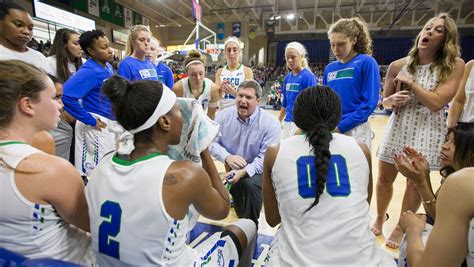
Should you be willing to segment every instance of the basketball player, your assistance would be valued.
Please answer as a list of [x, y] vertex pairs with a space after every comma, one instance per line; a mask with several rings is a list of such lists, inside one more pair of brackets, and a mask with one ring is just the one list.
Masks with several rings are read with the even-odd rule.
[[328, 34], [332, 51], [338, 60], [331, 63], [325, 68], [323, 79], [323, 84], [329, 86], [337, 92], [341, 99], [342, 111], [343, 112], [341, 121], [335, 131], [354, 137], [359, 143], [363, 143], [367, 145], [370, 152], [372, 141], [371, 134], [372, 132], [369, 124], [368, 119], [376, 107], [379, 98], [380, 84], [380, 78], [379, 67], [372, 55], [372, 42], [368, 28], [366, 23], [358, 18], [347, 18], [340, 19], [330, 27]]
[[[52, 71], [46, 63], [45, 65], [46, 57], [38, 51], [27, 47], [27, 43], [32, 39], [34, 25], [31, 17], [25, 9], [19, 5], [10, 1], [2, 1], [0, 4], [0, 60], [19, 60], [26, 62], [44, 70], [48, 73]], [[55, 155], [54, 140], [48, 132], [43, 131], [35, 134], [33, 141], [32, 146], [39, 149], [44, 152]]]
[[338, 96], [331, 88], [324, 86], [316, 86], [300, 91], [293, 108], [294, 122], [303, 133], [286, 139], [268, 148], [264, 160], [263, 191], [266, 221], [273, 227], [281, 223], [268, 256], [268, 266], [395, 266], [395, 261], [375, 243], [375, 238], [369, 228], [370, 219], [368, 201], [368, 188], [370, 176], [370, 154], [365, 144], [358, 144], [354, 138], [333, 132], [341, 120], [341, 104]]
[[158, 80], [157, 72], [155, 66], [146, 57], [150, 52], [151, 32], [145, 25], [135, 25], [130, 28], [125, 51], [126, 57], [122, 61], [119, 66], [117, 74], [131, 81], [144, 79], [151, 80]]
[[297, 96], [305, 88], [316, 85], [317, 83], [316, 79], [313, 73], [309, 70], [306, 50], [304, 46], [297, 42], [290, 42], [285, 49], [285, 55], [286, 63], [290, 71], [284, 79], [282, 86], [282, 94], [283, 96], [282, 105], [279, 116], [279, 121], [283, 123], [282, 140], [294, 135], [296, 127], [293, 121], [293, 106]]
[[224, 43], [224, 53], [226, 61], [226, 65], [222, 68], [218, 69], [215, 76], [215, 83], [219, 88], [221, 97], [219, 101], [219, 107], [221, 110], [226, 108], [235, 106], [235, 100], [237, 93], [237, 89], [241, 82], [245, 80], [253, 79], [253, 71], [249, 67], [245, 66], [241, 63], [241, 55], [242, 53], [240, 40], [237, 37], [229, 36]]
[[248, 240], [255, 238], [256, 225], [250, 220], [241, 220], [225, 228], [224, 232], [215, 234], [196, 249], [186, 246], [186, 233], [190, 230], [189, 219], [196, 209], [202, 215], [215, 220], [224, 219], [229, 211], [229, 201], [228, 194], [219, 176], [207, 149], [201, 153], [203, 167], [189, 161], [173, 161], [166, 155], [169, 145], [179, 144], [183, 123], [183, 118], [174, 93], [163, 87], [161, 82], [144, 80], [131, 83], [121, 77], [113, 76], [105, 82], [103, 88], [113, 105], [118, 121], [127, 131], [121, 138], [122, 142], [118, 152], [111, 153], [102, 159], [88, 184], [86, 193], [91, 221], [91, 230], [93, 246], [99, 265], [108, 266], [156, 265], [161, 266], [200, 266], [204, 264], [227, 266], [236, 266]]
[[50, 130], [56, 127], [58, 122], [60, 105], [56, 100], [56, 91], [53, 83], [43, 71], [29, 64], [16, 60], [0, 62], [0, 115], [0, 157], [1, 161], [0, 168], [0, 246], [29, 258], [40, 258], [49, 257], [90, 266], [94, 258], [90, 248], [90, 237], [78, 228], [89, 232], [89, 220], [83, 182], [79, 174], [70, 163], [63, 159], [43, 152], [31, 146], [33, 140], [32, 136], [37, 132]]
[[[88, 176], [95, 167], [103, 155], [115, 149], [115, 134], [109, 132], [107, 128], [108, 124], [113, 122], [115, 118], [110, 108], [110, 101], [100, 92], [103, 81], [113, 75], [113, 68], [109, 63], [113, 57], [113, 52], [108, 39], [101, 30], [93, 30], [82, 33], [80, 37], [79, 42], [84, 52], [90, 57], [76, 74], [70, 77], [63, 86], [64, 92], [63, 98], [64, 108], [67, 112], [77, 119], [75, 127], [75, 165], [82, 175]], [[83, 100], [79, 104], [79, 99]]]
[[205, 111], [207, 110], [207, 114], [209, 118], [214, 119], [219, 99], [219, 87], [209, 79], [205, 77], [205, 67], [204, 69], [205, 59], [199, 51], [195, 50], [190, 50], [183, 63], [185, 67], [188, 77], [181, 79], [174, 85], [173, 90], [178, 97], [192, 98], [197, 100], [202, 106]]

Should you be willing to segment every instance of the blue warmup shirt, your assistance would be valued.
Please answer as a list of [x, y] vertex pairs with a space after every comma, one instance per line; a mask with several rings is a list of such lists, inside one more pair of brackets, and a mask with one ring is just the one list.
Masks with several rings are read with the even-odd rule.
[[130, 81], [141, 80], [158, 80], [157, 72], [155, 66], [147, 59], [143, 61], [137, 59], [130, 56], [127, 57], [120, 63], [117, 74], [125, 78]]
[[323, 79], [323, 84], [332, 88], [339, 96], [341, 100], [342, 110], [342, 118], [338, 126], [340, 132], [344, 133], [367, 121], [370, 116], [376, 107], [379, 98], [380, 86], [380, 79], [379, 66], [373, 57], [365, 54], [358, 54], [350, 61], [344, 64], [338, 61], [330, 63], [325, 69]]
[[282, 103], [282, 107], [286, 108], [285, 121], [289, 122], [293, 122], [293, 106], [297, 96], [302, 90], [312, 86], [318, 85], [316, 79], [313, 73], [306, 68], [303, 68], [296, 76], [291, 72], [287, 74], [283, 81], [282, 90], [283, 98]]
[[[96, 119], [89, 113], [94, 113], [115, 121], [115, 117], [111, 110], [109, 99], [101, 91], [102, 82], [114, 74], [112, 66], [107, 62], [105, 68], [92, 59], [88, 59], [82, 66], [77, 73], [69, 78], [63, 85], [63, 95], [62, 100], [64, 104], [64, 109], [75, 118], [87, 125], [96, 126]], [[82, 99], [82, 106], [79, 102], [79, 99]]]
[[164, 84], [169, 88], [172, 89], [174, 84], [174, 79], [172, 71], [168, 66], [161, 62], [160, 61], [156, 67], [156, 68], [158, 79], [158, 80]]

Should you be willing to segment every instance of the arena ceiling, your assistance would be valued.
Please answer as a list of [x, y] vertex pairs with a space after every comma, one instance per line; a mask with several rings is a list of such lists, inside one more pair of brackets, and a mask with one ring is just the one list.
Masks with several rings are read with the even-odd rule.
[[[416, 0], [291, 0], [200, 0], [204, 24], [232, 21], [244, 21], [264, 29], [265, 21], [275, 18], [277, 31], [283, 32], [306, 31], [325, 31], [330, 24], [341, 17], [359, 16], [369, 23], [370, 29], [413, 29], [418, 28], [425, 23], [427, 19], [440, 12], [449, 12], [456, 20], [459, 27], [474, 27], [474, 0], [440, 0], [436, 1]], [[192, 16], [192, 0], [138, 0], [132, 1], [116, 0], [120, 3], [143, 14], [151, 19], [152, 23], [164, 27], [172, 27], [194, 23]], [[292, 13], [294, 18], [286, 18]]]

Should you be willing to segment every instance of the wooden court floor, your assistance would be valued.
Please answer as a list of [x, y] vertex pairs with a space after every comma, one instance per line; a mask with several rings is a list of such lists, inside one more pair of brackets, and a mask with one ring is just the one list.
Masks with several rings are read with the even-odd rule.
[[[388, 237], [390, 234], [392, 229], [396, 226], [400, 212], [401, 205], [406, 183], [406, 178], [400, 174], [396, 178], [394, 185], [394, 191], [392, 200], [387, 211], [390, 216], [389, 220], [384, 224], [383, 231], [383, 235], [377, 237], [376, 242], [383, 248], [391, 254], [394, 258], [398, 258], [399, 250], [387, 248], [384, 244], [385, 239], [384, 235]], [[370, 209], [370, 213], [373, 221], [376, 215], [376, 204], [375, 187], [378, 175], [378, 159], [375, 155], [378, 147], [380, 143], [383, 132], [388, 121], [389, 117], [385, 115], [374, 115], [369, 120], [372, 130], [375, 134], [372, 145], [372, 163], [373, 183], [374, 189]], [[259, 221], [259, 234], [270, 236], [274, 236], [276, 229], [269, 226], [266, 222], [264, 213], [262, 209]], [[212, 221], [201, 217], [199, 221], [205, 223], [221, 226], [233, 221], [238, 218], [233, 210], [226, 219], [219, 221]], [[433, 189], [435, 190], [439, 187], [441, 178], [441, 177], [437, 171], [431, 173]], [[217, 168], [220, 172], [224, 172], [224, 168], [222, 164], [216, 161]], [[278, 111], [270, 111], [276, 116], [278, 116]], [[422, 206], [418, 212], [424, 212]]]

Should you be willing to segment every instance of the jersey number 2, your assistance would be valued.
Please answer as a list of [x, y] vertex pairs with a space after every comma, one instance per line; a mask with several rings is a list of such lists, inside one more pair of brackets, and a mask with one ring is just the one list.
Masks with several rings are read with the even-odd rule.
[[120, 259], [119, 249], [120, 243], [112, 238], [117, 236], [120, 232], [121, 222], [122, 209], [118, 203], [107, 200], [102, 204], [100, 212], [100, 216], [106, 219], [99, 225], [99, 237], [98, 244], [99, 252], [107, 255], [117, 259]]
[[[326, 190], [332, 197], [347, 197], [351, 193], [351, 189], [347, 166], [345, 158], [340, 155], [331, 155], [330, 165], [326, 180]], [[298, 187], [299, 195], [304, 198], [314, 198], [316, 195], [315, 189], [316, 183], [316, 177], [315, 156], [302, 156], [297, 161]]]

